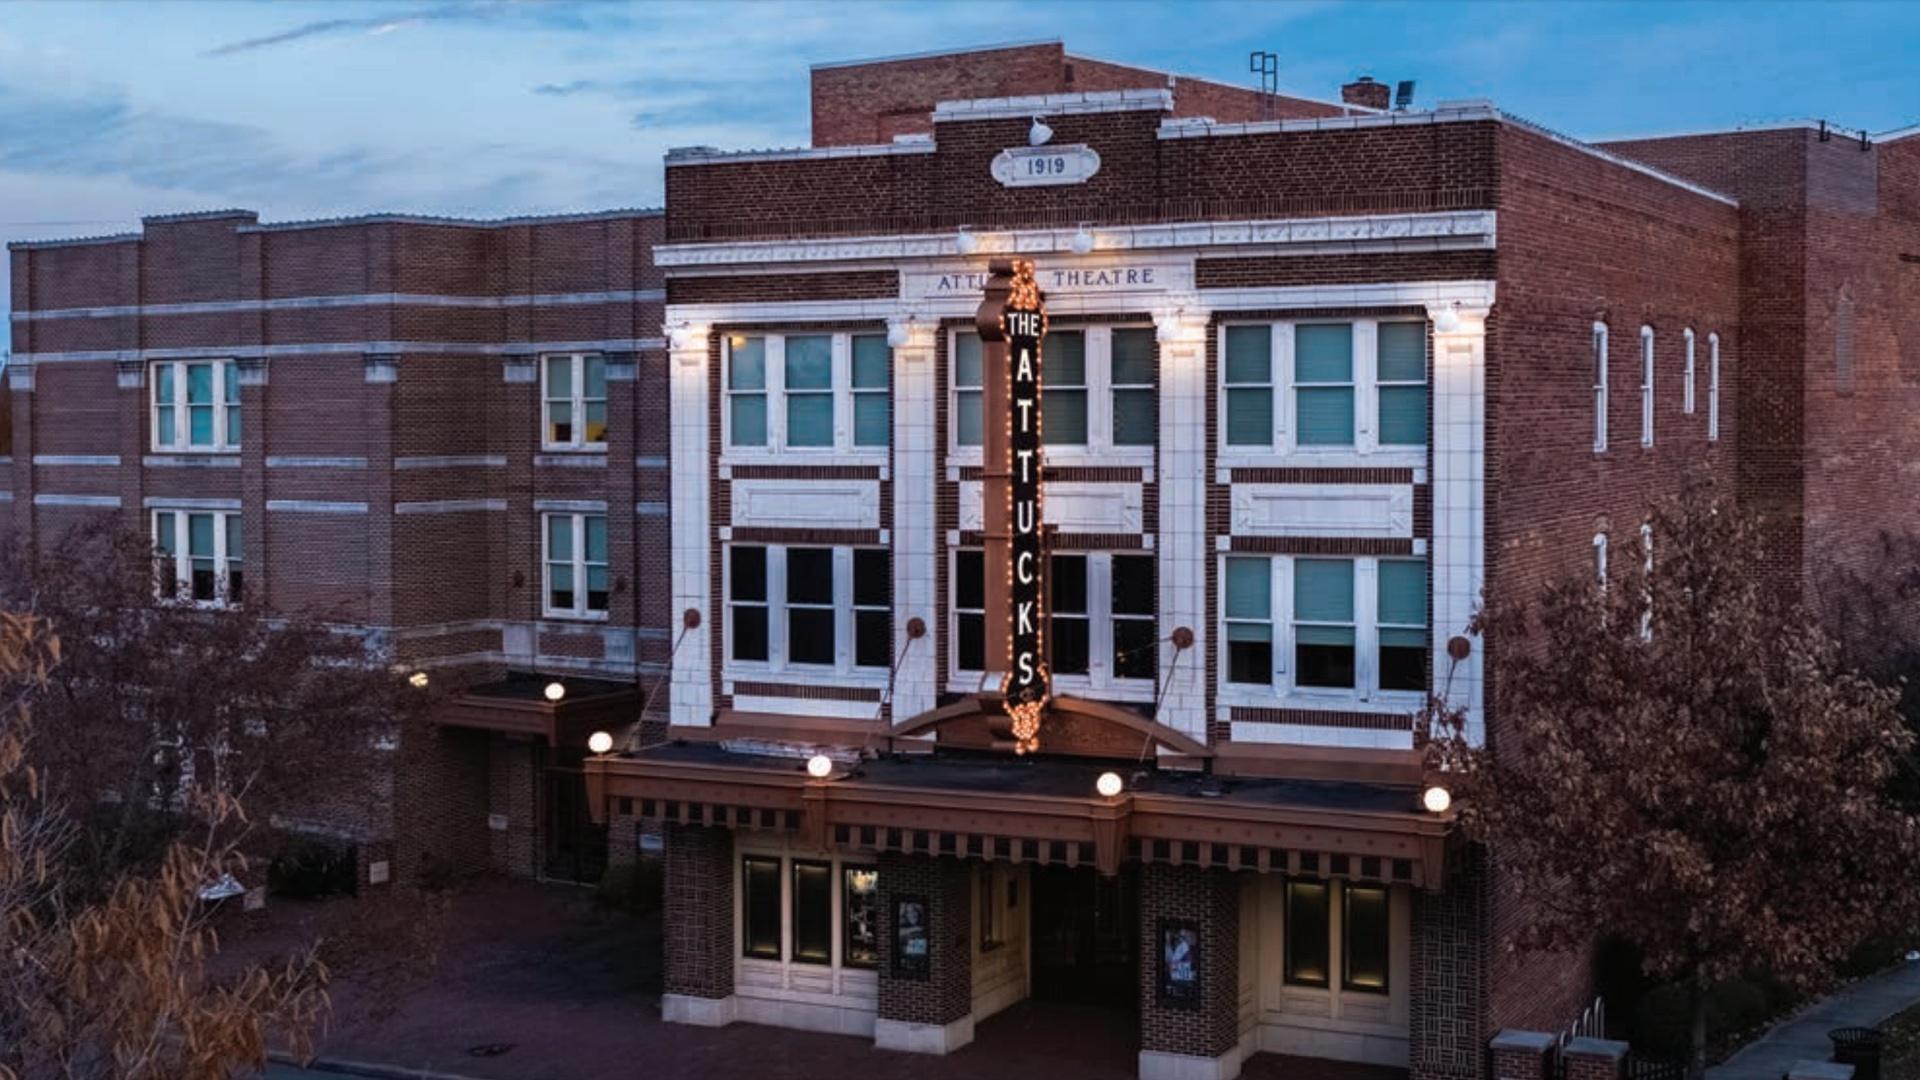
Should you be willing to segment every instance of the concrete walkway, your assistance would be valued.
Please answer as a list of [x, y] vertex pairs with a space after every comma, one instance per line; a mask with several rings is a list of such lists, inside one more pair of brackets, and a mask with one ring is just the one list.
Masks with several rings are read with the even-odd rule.
[[1718, 1066], [1707, 1069], [1708, 1080], [1780, 1080], [1794, 1063], [1804, 1060], [1826, 1061], [1832, 1054], [1827, 1032], [1840, 1027], [1874, 1027], [1920, 1001], [1920, 962], [1909, 962], [1857, 982], [1810, 1006], [1781, 1023]]

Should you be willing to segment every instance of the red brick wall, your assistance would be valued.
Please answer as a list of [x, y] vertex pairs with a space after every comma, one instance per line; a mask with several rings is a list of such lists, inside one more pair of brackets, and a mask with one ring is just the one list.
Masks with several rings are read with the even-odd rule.
[[668, 824], [665, 829], [664, 966], [664, 993], [719, 1000], [731, 996], [734, 988], [734, 855], [732, 831], [722, 828]]
[[[1226, 871], [1154, 862], [1140, 867], [1139, 940], [1140, 1049], [1196, 1057], [1217, 1057], [1236, 1047], [1239, 1037], [1240, 878]], [[1162, 919], [1195, 924], [1199, 932], [1199, 999], [1191, 1004], [1164, 1002], [1159, 997]]]
[[[972, 1015], [971, 877], [968, 863], [958, 859], [884, 852], [878, 858], [880, 900], [884, 931], [881, 936], [877, 1014], [880, 1019], [941, 1026]], [[926, 902], [929, 925], [930, 961], [926, 979], [906, 978], [895, 972], [893, 950], [898, 942], [894, 929], [895, 899], [910, 896]]]

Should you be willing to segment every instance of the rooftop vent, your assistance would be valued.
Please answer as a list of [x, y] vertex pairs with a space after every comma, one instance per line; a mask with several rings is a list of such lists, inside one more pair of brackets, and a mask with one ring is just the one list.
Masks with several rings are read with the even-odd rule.
[[1377, 110], [1386, 110], [1390, 107], [1392, 91], [1385, 83], [1376, 82], [1372, 77], [1363, 75], [1353, 82], [1344, 85], [1341, 89], [1342, 101], [1347, 104]]

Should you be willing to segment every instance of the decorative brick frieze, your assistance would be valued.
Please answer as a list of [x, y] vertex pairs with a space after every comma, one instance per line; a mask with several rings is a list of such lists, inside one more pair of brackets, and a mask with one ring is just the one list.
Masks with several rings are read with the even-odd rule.
[[1354, 712], [1320, 709], [1236, 707], [1231, 708], [1229, 714], [1231, 722], [1243, 722], [1298, 725], [1358, 730], [1411, 731], [1414, 727], [1412, 710], [1398, 713], [1376, 712]]
[[1229, 550], [1239, 552], [1302, 555], [1353, 556], [1400, 556], [1414, 554], [1414, 540], [1410, 538], [1380, 537], [1256, 536], [1234, 535], [1229, 538]]
[[775, 697], [808, 700], [864, 702], [879, 702], [883, 694], [876, 688], [823, 686], [797, 683], [777, 683], [735, 680], [732, 684], [735, 696]]

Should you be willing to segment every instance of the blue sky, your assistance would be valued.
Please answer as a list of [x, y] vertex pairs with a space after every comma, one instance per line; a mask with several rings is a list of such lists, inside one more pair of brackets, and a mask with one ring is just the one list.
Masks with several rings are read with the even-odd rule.
[[1487, 96], [1514, 112], [1582, 138], [1675, 131], [1808, 116], [1877, 131], [1920, 123], [1920, 2], [1477, 3], [1303, 0], [905, 3], [865, 0], [612, 3], [478, 1], [88, 4], [80, 1], [0, 3], [0, 241], [137, 230], [140, 215], [243, 205], [272, 221], [383, 210], [480, 216], [658, 205], [663, 151], [674, 145], [797, 146], [807, 142], [809, 63], [1018, 40], [1061, 38], [1073, 52], [1244, 84], [1249, 50], [1278, 52], [1282, 90], [1328, 98], [1352, 75], [1418, 80], [1420, 101]]

